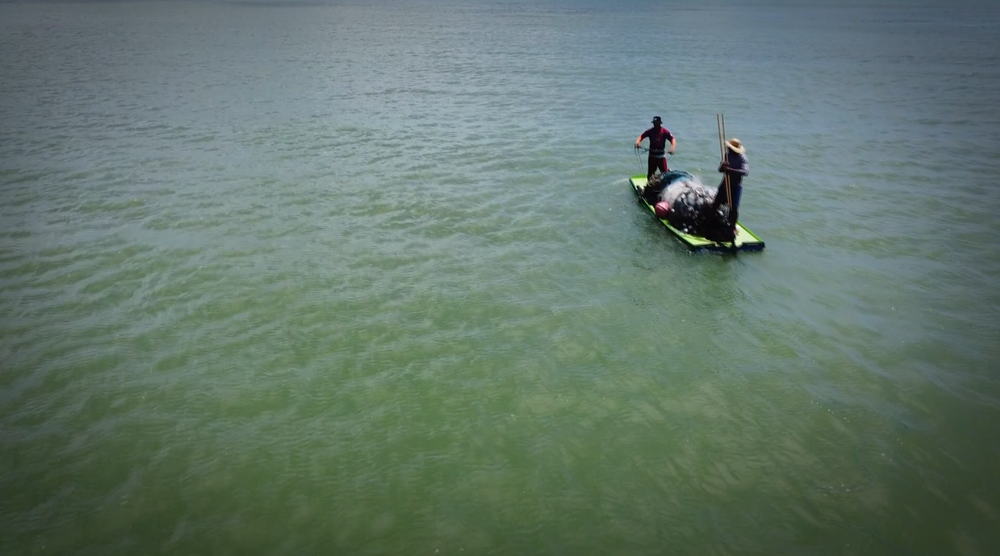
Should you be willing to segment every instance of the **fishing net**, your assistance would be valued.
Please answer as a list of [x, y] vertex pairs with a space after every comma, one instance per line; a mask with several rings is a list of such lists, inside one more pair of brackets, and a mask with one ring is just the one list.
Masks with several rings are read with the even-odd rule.
[[651, 205], [663, 200], [671, 206], [666, 220], [675, 228], [689, 234], [699, 236], [713, 241], [726, 242], [733, 240], [733, 229], [728, 223], [728, 206], [722, 205], [717, 209], [712, 208], [717, 188], [707, 188], [691, 174], [681, 171], [672, 171], [664, 173], [657, 173], [649, 181], [643, 196]]

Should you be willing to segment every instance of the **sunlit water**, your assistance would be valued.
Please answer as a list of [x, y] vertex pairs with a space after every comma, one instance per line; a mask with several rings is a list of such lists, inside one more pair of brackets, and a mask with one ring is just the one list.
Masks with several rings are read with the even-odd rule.
[[[998, 9], [988, 4], [905, 7], [693, 6], [658, 2], [425, 2], [0, 4], [0, 554], [995, 554], [1000, 543], [1000, 341], [998, 148], [1000, 144]], [[740, 219], [768, 243], [762, 254], [690, 255], [636, 200], [626, 178], [642, 172], [631, 145], [657, 113], [679, 140], [671, 166], [717, 184], [718, 144], [715, 115], [721, 112], [751, 159]]]

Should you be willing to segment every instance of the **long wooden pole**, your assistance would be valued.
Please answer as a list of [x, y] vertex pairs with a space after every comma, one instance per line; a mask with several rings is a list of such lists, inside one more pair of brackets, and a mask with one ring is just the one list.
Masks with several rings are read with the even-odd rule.
[[[727, 162], [725, 142], [725, 130], [724, 115], [720, 114], [717, 114], [717, 124], [719, 132], [720, 149], [723, 165]], [[724, 171], [724, 184], [727, 201], [727, 206], [730, 217], [732, 213], [732, 202], [729, 177], [728, 173]]]

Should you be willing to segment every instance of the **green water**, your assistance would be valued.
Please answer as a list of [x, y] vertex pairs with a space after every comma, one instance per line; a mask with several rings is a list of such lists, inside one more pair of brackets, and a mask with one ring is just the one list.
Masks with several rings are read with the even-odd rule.
[[[0, 4], [0, 554], [995, 554], [1000, 543], [1000, 340], [997, 162], [1000, 11], [989, 5], [842, 7], [585, 2], [489, 3], [430, 0], [420, 2], [285, 4], [182, 2]], [[643, 171], [630, 146], [657, 113], [679, 140], [672, 166], [717, 184], [718, 112], [747, 147], [751, 165], [740, 218], [768, 243], [762, 254], [692, 255], [637, 203], [626, 178]]]

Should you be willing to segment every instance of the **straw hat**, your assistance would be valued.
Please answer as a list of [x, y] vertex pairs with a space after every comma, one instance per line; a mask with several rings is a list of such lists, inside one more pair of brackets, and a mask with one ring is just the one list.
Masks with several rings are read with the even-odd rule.
[[727, 147], [732, 151], [739, 154], [745, 154], [745, 148], [742, 144], [740, 140], [736, 138], [730, 138], [726, 143]]

